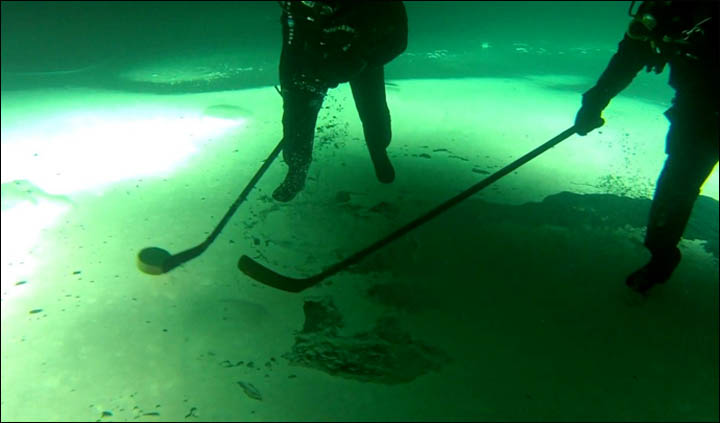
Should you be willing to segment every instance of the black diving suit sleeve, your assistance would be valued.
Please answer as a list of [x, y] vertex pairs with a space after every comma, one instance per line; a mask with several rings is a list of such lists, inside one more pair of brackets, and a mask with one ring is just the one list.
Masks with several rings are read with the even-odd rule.
[[626, 35], [620, 43], [618, 49], [599, 78], [594, 87], [583, 94], [582, 106], [593, 110], [602, 111], [613, 98], [628, 86], [643, 67], [655, 64], [657, 60], [657, 55], [652, 48], [649, 42], [632, 39]]

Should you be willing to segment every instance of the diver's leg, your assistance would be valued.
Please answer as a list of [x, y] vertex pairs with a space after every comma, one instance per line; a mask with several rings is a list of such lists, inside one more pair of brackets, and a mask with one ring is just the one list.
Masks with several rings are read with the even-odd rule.
[[305, 63], [303, 54], [289, 47], [287, 27], [283, 26], [283, 33], [284, 42], [280, 57], [279, 74], [283, 104], [283, 157], [288, 167], [288, 172], [285, 179], [273, 193], [273, 198], [278, 201], [286, 202], [291, 200], [303, 189], [311, 160], [314, 134], [318, 114], [322, 104], [327, 88], [307, 84], [303, 69]]
[[710, 136], [710, 142], [699, 142], [686, 138], [690, 136], [698, 136], [698, 132], [691, 130], [684, 130], [683, 125], [672, 124], [668, 134], [668, 155], [658, 180], [649, 215], [645, 243], [652, 256], [650, 262], [629, 276], [626, 281], [627, 285], [638, 292], [644, 292], [654, 285], [666, 282], [680, 261], [681, 255], [677, 246], [681, 238], [702, 185], [712, 172], [718, 160], [717, 143], [717, 134], [701, 134], [705, 137]]
[[288, 89], [284, 88], [281, 90], [283, 98], [283, 158], [288, 167], [288, 172], [284, 180], [273, 192], [273, 198], [278, 201], [287, 202], [291, 200], [303, 189], [312, 157], [313, 139], [317, 118], [323, 99], [322, 93], [293, 88]]
[[384, 70], [382, 66], [368, 67], [350, 83], [354, 99], [362, 124], [366, 142], [375, 170], [378, 180], [383, 183], [392, 183], [395, 177], [395, 173], [386, 151], [391, 141], [391, 124], [390, 113], [387, 105], [385, 91]]

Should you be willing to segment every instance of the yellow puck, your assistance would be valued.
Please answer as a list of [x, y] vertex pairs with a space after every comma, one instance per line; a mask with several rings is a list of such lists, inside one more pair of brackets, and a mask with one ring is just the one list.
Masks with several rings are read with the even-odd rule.
[[164, 274], [164, 264], [171, 255], [169, 252], [161, 248], [155, 247], [149, 247], [139, 251], [137, 258], [137, 265], [140, 270], [145, 273], [155, 275]]

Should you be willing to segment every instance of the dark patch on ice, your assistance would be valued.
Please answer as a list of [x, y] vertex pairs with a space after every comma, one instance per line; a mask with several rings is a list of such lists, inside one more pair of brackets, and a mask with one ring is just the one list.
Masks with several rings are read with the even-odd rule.
[[[449, 211], [452, 222], [461, 222], [468, 227], [464, 232], [464, 236], [471, 236], [476, 225], [490, 225], [503, 222], [512, 222], [527, 228], [530, 233], [536, 227], [549, 226], [561, 227], [570, 230], [590, 230], [604, 232], [630, 227], [642, 229], [646, 227], [651, 201], [650, 199], [625, 197], [612, 194], [580, 194], [569, 192], [561, 192], [547, 197], [540, 202], [531, 202], [519, 205], [498, 204], [478, 199], [471, 199]], [[704, 249], [717, 259], [719, 255], [718, 219], [719, 215], [718, 201], [706, 196], [700, 196], [697, 200], [683, 236], [684, 239], [702, 241]], [[391, 270], [398, 261], [408, 260], [410, 244], [407, 237], [403, 237], [348, 269], [352, 273], [369, 273]], [[449, 225], [448, 221], [442, 223], [442, 215], [434, 225]], [[481, 238], [477, 238], [477, 243], [482, 243]]]
[[305, 323], [302, 331], [298, 332], [292, 350], [283, 356], [293, 364], [318, 369], [333, 375], [368, 382], [388, 384], [407, 383], [432, 370], [438, 370], [450, 359], [445, 353], [438, 349], [412, 339], [411, 335], [401, 328], [397, 319], [390, 317], [379, 318], [372, 330], [350, 336], [340, 335], [340, 330], [343, 326], [342, 316], [329, 297], [307, 299], [304, 306], [305, 314]]
[[[486, 223], [495, 221], [514, 220], [525, 225], [534, 226], [551, 225], [569, 228], [587, 228], [603, 230], [621, 229], [626, 226], [641, 228], [646, 227], [651, 200], [624, 197], [611, 194], [579, 194], [565, 191], [548, 196], [540, 202], [532, 202], [519, 205], [507, 205], [491, 203], [481, 200], [474, 200], [471, 207], [462, 208], [465, 213], [472, 213], [474, 219], [480, 218]], [[706, 196], [700, 196], [696, 202], [691, 216], [683, 237], [684, 239], [705, 241], [704, 249], [717, 258], [719, 253], [718, 238], [718, 201]]]
[[237, 381], [238, 385], [242, 388], [244, 392], [249, 398], [257, 400], [262, 402], [262, 395], [260, 391], [251, 383], [242, 381]]
[[[516, 220], [527, 225], [553, 225], [572, 228], [590, 227], [600, 229], [618, 229], [627, 226], [642, 228], [646, 227], [651, 199], [638, 199], [618, 196], [611, 194], [578, 194], [570, 192], [563, 192], [546, 197], [542, 202], [534, 202], [516, 206], [495, 204], [476, 199], [477, 206], [483, 210], [479, 212], [476, 208], [474, 214], [481, 213], [484, 221], [503, 220]], [[704, 241], [706, 250], [718, 259], [718, 201], [706, 196], [700, 196], [696, 202], [691, 216], [683, 236], [684, 239]]]

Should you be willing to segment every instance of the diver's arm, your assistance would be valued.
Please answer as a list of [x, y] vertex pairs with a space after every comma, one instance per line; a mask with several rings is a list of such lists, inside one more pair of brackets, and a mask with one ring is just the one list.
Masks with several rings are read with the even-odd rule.
[[601, 111], [608, 105], [611, 100], [629, 85], [640, 70], [646, 66], [652, 65], [656, 55], [649, 42], [632, 39], [626, 35], [619, 44], [618, 51], [614, 54], [606, 68], [599, 78], [595, 86], [583, 94], [583, 107]]

